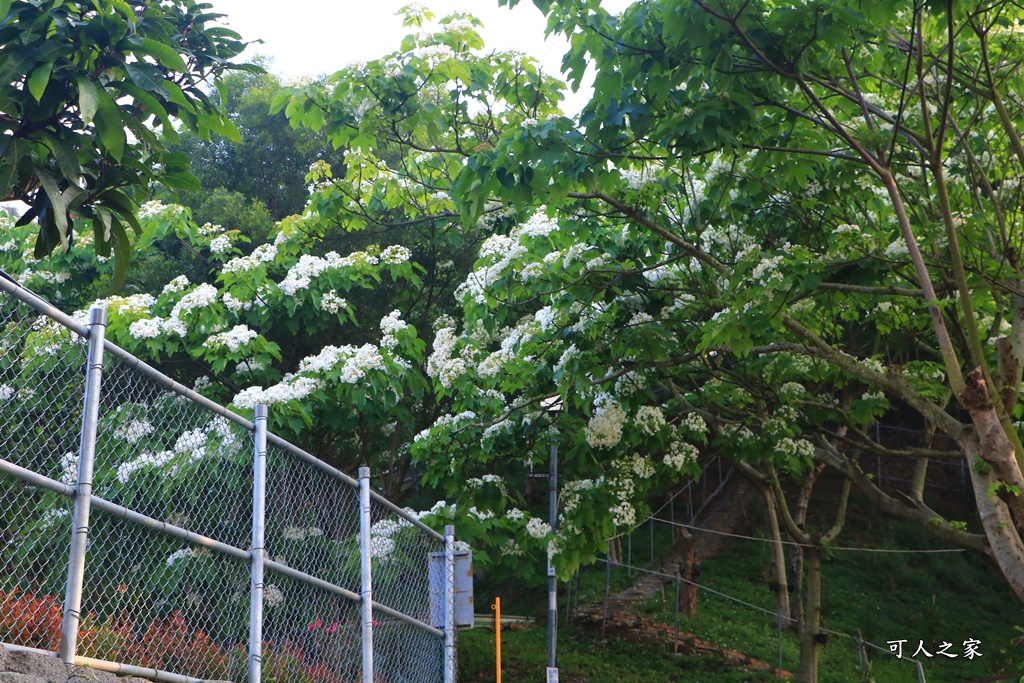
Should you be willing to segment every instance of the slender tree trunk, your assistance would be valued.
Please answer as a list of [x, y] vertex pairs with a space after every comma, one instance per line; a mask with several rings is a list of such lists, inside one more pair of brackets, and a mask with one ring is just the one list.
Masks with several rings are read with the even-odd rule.
[[679, 526], [678, 536], [683, 547], [681, 565], [682, 569], [679, 595], [678, 596], [679, 602], [678, 607], [680, 611], [689, 617], [695, 617], [697, 613], [697, 593], [696, 580], [697, 576], [696, 565], [697, 564], [693, 534], [686, 529]]
[[822, 577], [820, 548], [816, 546], [805, 548], [806, 586], [802, 619], [799, 630], [800, 660], [798, 683], [818, 683], [818, 635], [820, 631], [821, 613], [821, 581]]
[[[816, 481], [818, 477], [824, 469], [825, 464], [819, 464], [806, 475], [798, 495], [793, 521], [801, 530], [805, 527], [810, 498]], [[793, 583], [798, 593], [802, 589], [804, 577], [804, 559], [803, 548], [799, 546], [791, 546], [791, 562], [793, 569]], [[800, 624], [804, 619], [803, 609], [803, 601], [798, 599], [795, 604], [795, 622], [790, 623]]]
[[785, 552], [778, 520], [775, 497], [773, 492], [769, 487], [763, 490], [771, 541], [772, 561], [775, 575], [774, 577], [775, 609], [779, 619], [781, 619], [783, 624], [788, 626], [791, 617], [790, 606], [790, 597], [787, 573]]

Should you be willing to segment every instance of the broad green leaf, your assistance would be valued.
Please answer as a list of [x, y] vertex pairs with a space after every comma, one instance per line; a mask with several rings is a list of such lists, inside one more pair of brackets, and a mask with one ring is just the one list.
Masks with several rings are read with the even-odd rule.
[[78, 76], [77, 81], [79, 96], [78, 104], [81, 116], [83, 120], [86, 124], [92, 122], [99, 107], [99, 90], [93, 82], [84, 76]]
[[187, 69], [187, 64], [180, 54], [173, 47], [150, 38], [146, 37], [142, 39], [140, 44], [131, 48], [131, 51], [151, 56], [155, 58], [165, 67], [176, 72], [185, 72]]
[[98, 103], [95, 120], [96, 126], [102, 145], [106, 150], [116, 161], [121, 162], [126, 142], [126, 137], [121, 118], [119, 108], [105, 91], [98, 90]]
[[76, 151], [72, 143], [68, 141], [61, 140], [51, 132], [44, 130], [42, 134], [55, 158], [62, 173], [67, 179], [73, 182], [81, 175], [81, 167], [78, 160]]
[[123, 226], [117, 219], [111, 217], [111, 232], [114, 260], [114, 271], [111, 283], [111, 290], [118, 291], [124, 283], [131, 258], [131, 247], [129, 238]]
[[43, 94], [49, 81], [51, 72], [53, 66], [53, 62], [49, 62], [36, 68], [29, 77], [27, 83], [30, 92], [38, 103], [41, 99]]

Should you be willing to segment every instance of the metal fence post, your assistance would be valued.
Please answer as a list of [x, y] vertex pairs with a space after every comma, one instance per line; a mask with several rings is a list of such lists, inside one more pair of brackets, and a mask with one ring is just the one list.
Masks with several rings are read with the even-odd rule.
[[267, 432], [268, 408], [264, 405], [257, 405], [255, 409], [255, 433], [253, 491], [252, 545], [250, 570], [251, 574], [248, 677], [249, 683], [260, 683], [262, 668], [262, 640], [264, 581], [266, 480], [267, 462]]
[[90, 326], [84, 402], [80, 440], [78, 468], [74, 507], [74, 525], [70, 548], [59, 657], [66, 663], [72, 664], [76, 655], [78, 632], [80, 619], [89, 522], [103, 364], [103, 353], [107, 312], [104, 308], [94, 307], [90, 311]]
[[360, 531], [361, 582], [362, 648], [362, 661], [363, 681], [370, 682], [374, 680], [373, 671], [373, 624], [371, 562], [371, 534], [370, 471], [368, 467], [359, 467]]
[[455, 616], [454, 593], [455, 569], [455, 553], [454, 548], [455, 540], [454, 525], [446, 525], [445, 530], [445, 611], [444, 634], [444, 683], [455, 683], [456, 679], [455, 644]]
[[602, 626], [602, 640], [605, 636], [608, 614], [608, 604], [610, 588], [611, 557], [610, 559], [611, 549], [611, 540], [606, 540], [606, 562], [605, 583], [603, 607]]

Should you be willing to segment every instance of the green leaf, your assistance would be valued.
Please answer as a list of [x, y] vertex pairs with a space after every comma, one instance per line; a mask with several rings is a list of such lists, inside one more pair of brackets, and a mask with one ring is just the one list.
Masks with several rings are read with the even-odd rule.
[[38, 103], [41, 99], [43, 94], [49, 81], [51, 72], [53, 66], [53, 62], [48, 62], [40, 67], [36, 68], [29, 77], [27, 83], [30, 92]]
[[13, 0], [0, 0], [0, 23], [6, 20], [13, 2]]
[[124, 283], [131, 258], [131, 250], [130, 241], [124, 227], [116, 218], [111, 218], [111, 232], [114, 257], [114, 271], [111, 283], [111, 290], [118, 291]]
[[81, 174], [81, 169], [74, 146], [68, 141], [61, 140], [50, 131], [44, 130], [41, 135], [46, 140], [55, 159], [62, 173], [69, 181], [74, 182]]
[[96, 126], [102, 145], [106, 150], [117, 162], [121, 162], [126, 142], [126, 137], [118, 107], [105, 91], [98, 90], [98, 105], [95, 120]]
[[125, 81], [118, 84], [118, 87], [128, 93], [161, 121], [163, 133], [171, 142], [177, 142], [179, 138], [178, 134], [166, 110], [158, 99], [133, 83]]
[[78, 76], [77, 82], [79, 93], [79, 108], [82, 119], [87, 124], [92, 122], [99, 106], [99, 90], [93, 82], [84, 76]]
[[157, 67], [147, 64], [126, 64], [125, 67], [131, 80], [137, 85], [146, 91], [163, 93], [165, 92], [163, 75]]
[[187, 71], [187, 65], [185, 61], [175, 49], [168, 45], [149, 38], [142, 38], [141, 43], [131, 48], [132, 52], [148, 55], [155, 58], [165, 67], [173, 71], [179, 72], [183, 72]]
[[188, 172], [183, 171], [179, 172], [165, 174], [159, 177], [159, 181], [170, 189], [181, 190], [191, 192], [195, 192], [201, 190], [201, 185], [197, 177]]

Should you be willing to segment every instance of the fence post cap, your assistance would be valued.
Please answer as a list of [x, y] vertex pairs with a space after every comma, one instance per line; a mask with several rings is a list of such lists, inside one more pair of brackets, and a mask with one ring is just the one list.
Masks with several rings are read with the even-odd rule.
[[358, 470], [358, 477], [361, 479], [370, 479], [370, 467], [360, 467]]
[[105, 308], [98, 306], [91, 306], [89, 320], [90, 325], [101, 325], [106, 326], [108, 318], [107, 310]]
[[268, 406], [264, 404], [259, 404], [255, 406], [255, 419], [267, 419], [268, 415]]

